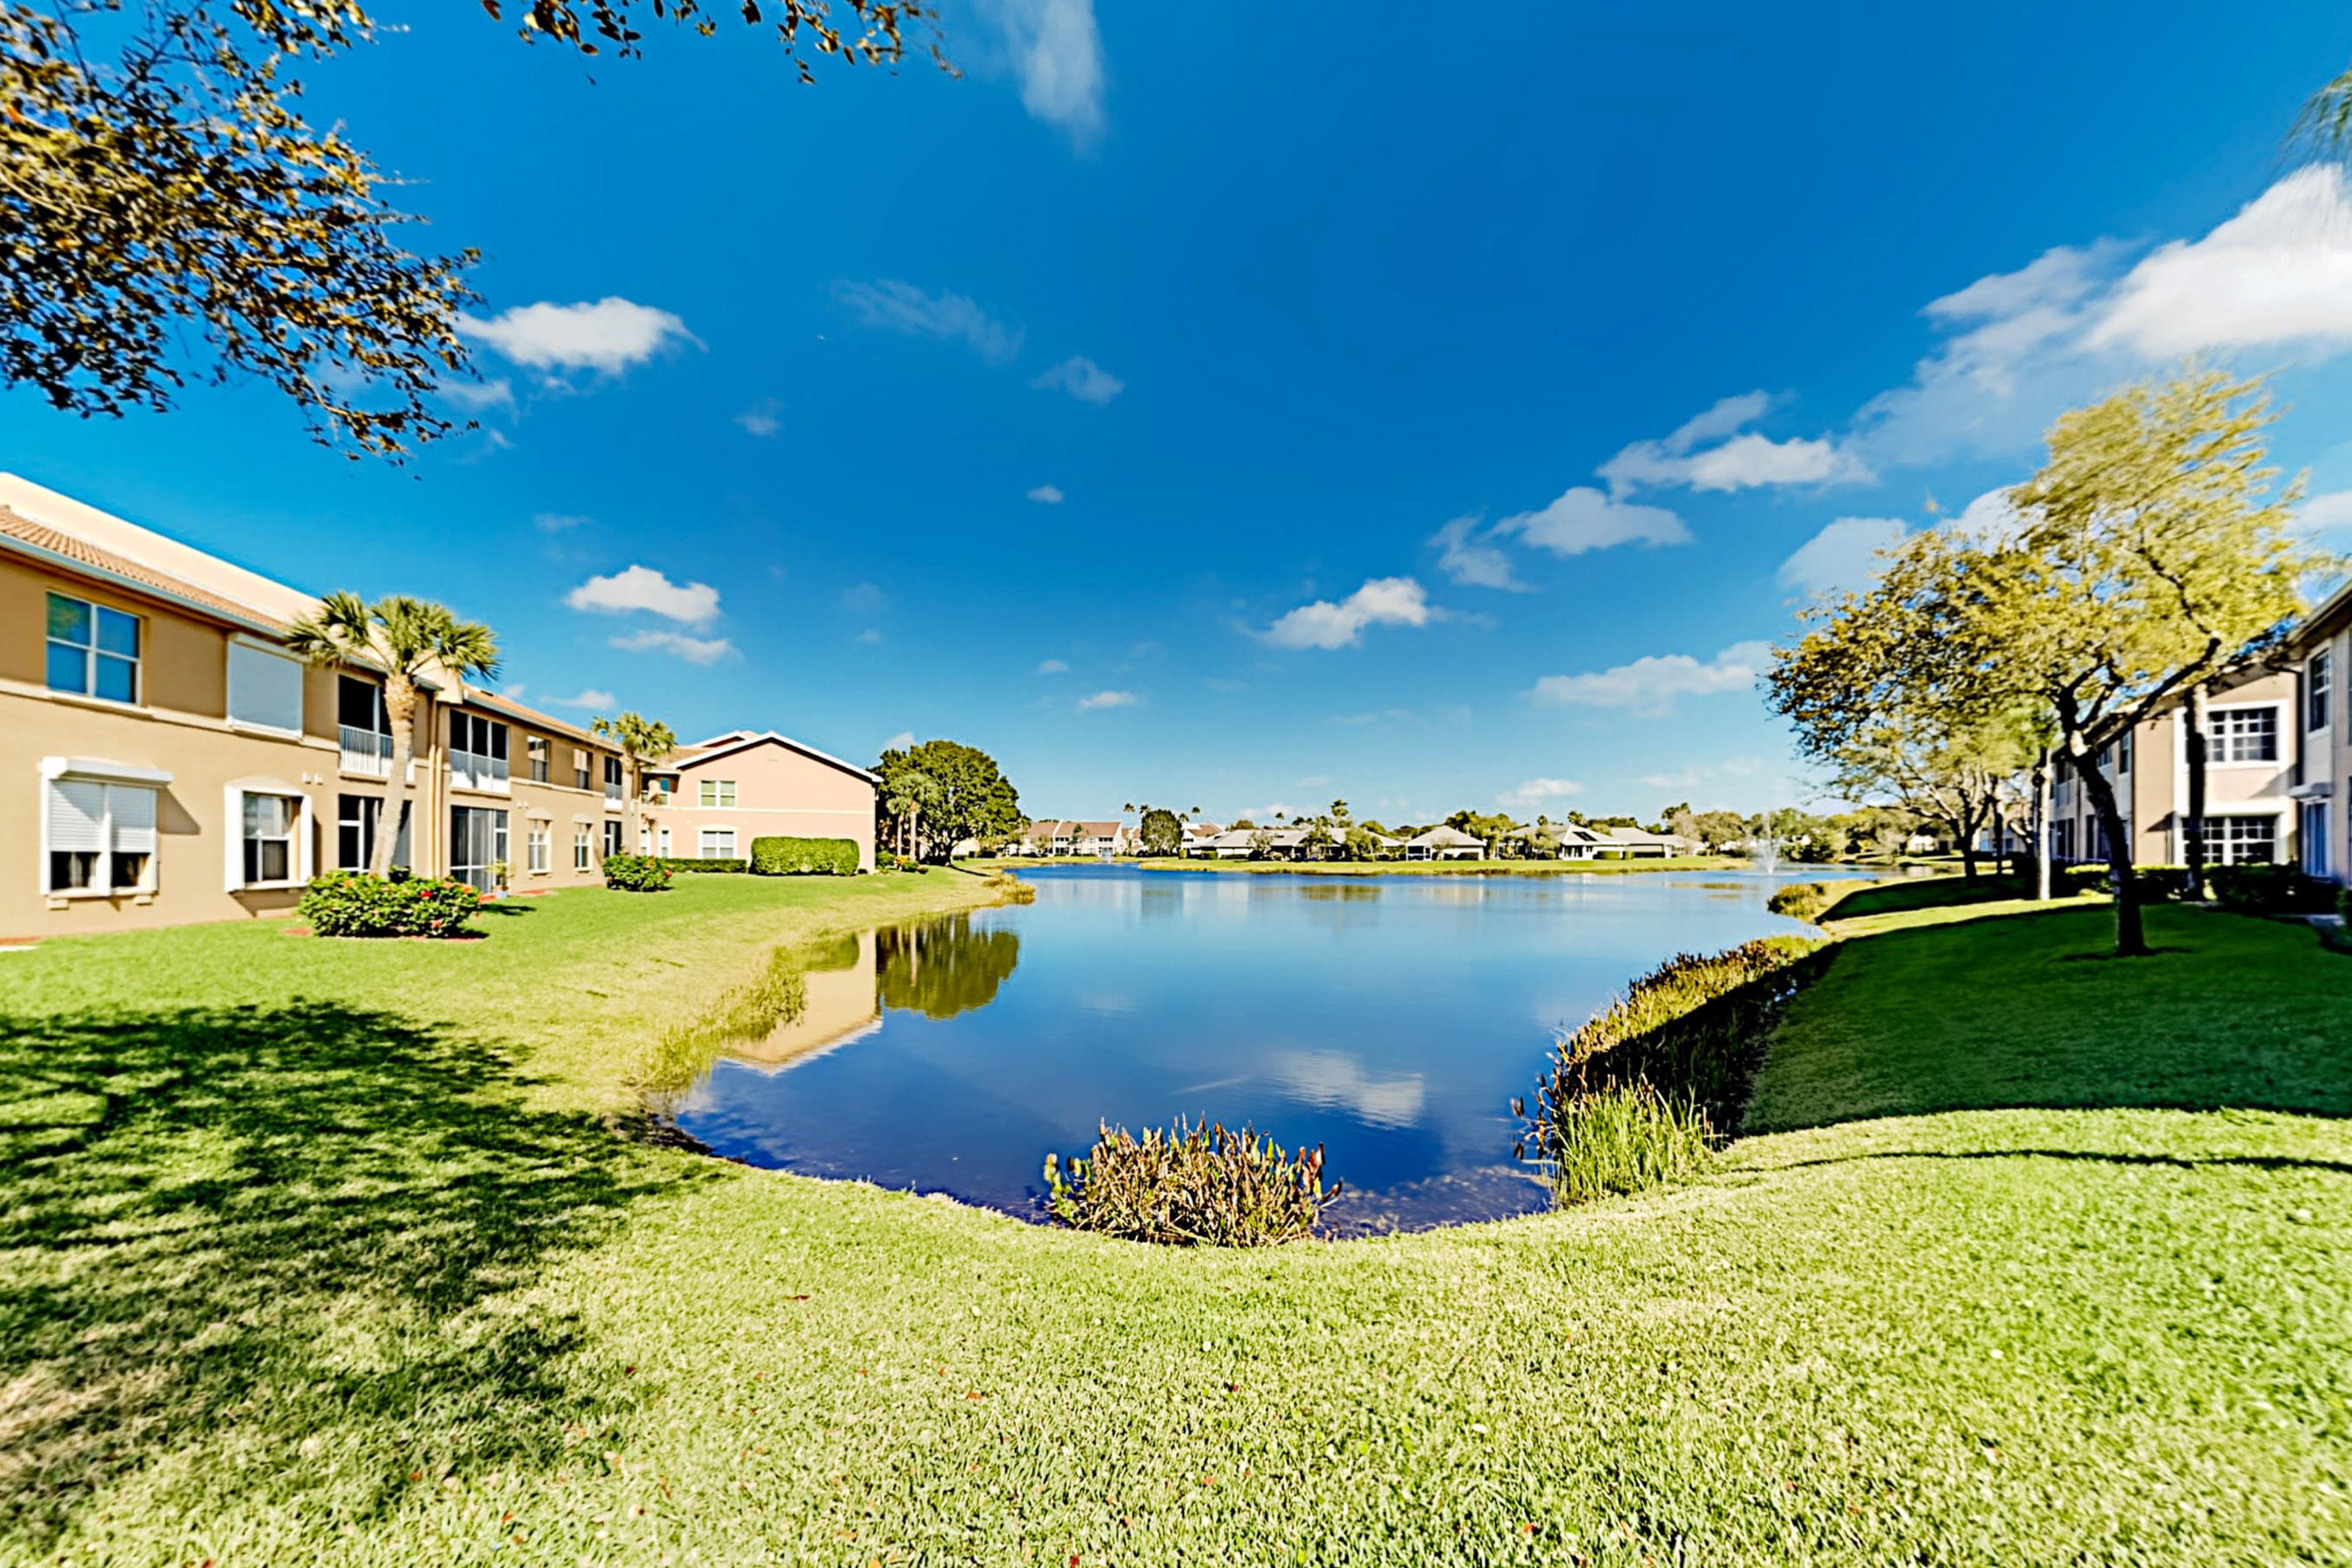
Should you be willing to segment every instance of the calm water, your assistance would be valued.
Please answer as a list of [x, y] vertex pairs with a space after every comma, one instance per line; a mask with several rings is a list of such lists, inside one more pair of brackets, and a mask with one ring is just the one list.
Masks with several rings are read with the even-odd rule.
[[805, 1009], [768, 1038], [723, 1060], [677, 1103], [677, 1123], [720, 1154], [761, 1166], [938, 1193], [1035, 1217], [1045, 1152], [1083, 1153], [1101, 1120], [1139, 1129], [1187, 1117], [1253, 1124], [1287, 1145], [1326, 1145], [1328, 1174], [1348, 1184], [1334, 1228], [1353, 1232], [1499, 1217], [1544, 1207], [1547, 1195], [1513, 1163], [1509, 1100], [1533, 1085], [1556, 1030], [1580, 1023], [1627, 980], [1675, 951], [1706, 951], [1801, 926], [1766, 912], [1764, 899], [1783, 878], [1719, 873], [1506, 878], [1147, 873], [1085, 864], [1034, 872], [1036, 903], [848, 938], [811, 957]]

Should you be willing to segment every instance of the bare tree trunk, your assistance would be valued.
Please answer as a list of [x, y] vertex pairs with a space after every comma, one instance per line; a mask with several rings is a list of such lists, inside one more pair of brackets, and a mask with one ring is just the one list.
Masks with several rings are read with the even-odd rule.
[[2051, 862], [2052, 845], [2050, 756], [2046, 747], [2038, 756], [2033, 772], [2034, 796], [2032, 812], [2032, 825], [2036, 867], [2036, 901], [2046, 902], [2053, 897], [2053, 880]]
[[2149, 952], [2145, 936], [2138, 887], [2134, 874], [2129, 842], [2113, 785], [2097, 765], [2095, 757], [2086, 752], [2074, 758], [2076, 777], [2089, 795], [2105, 840], [2106, 857], [2114, 894], [2117, 956], [2145, 956]]
[[376, 825], [375, 839], [369, 858], [369, 874], [379, 877], [388, 876], [399, 826], [409, 803], [409, 768], [412, 758], [416, 693], [413, 685], [403, 676], [389, 676], [383, 690], [387, 719], [392, 728], [391, 774]]
[[2205, 873], [2207, 862], [2206, 817], [2209, 759], [2205, 730], [2204, 691], [2201, 684], [2189, 688], [2184, 711], [2188, 800], [2186, 822], [2187, 898], [2201, 902], [2207, 895]]

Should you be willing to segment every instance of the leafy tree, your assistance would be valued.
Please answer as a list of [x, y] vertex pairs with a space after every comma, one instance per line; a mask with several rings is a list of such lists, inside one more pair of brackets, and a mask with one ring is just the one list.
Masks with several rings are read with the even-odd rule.
[[614, 739], [624, 757], [626, 773], [625, 809], [626, 820], [626, 841], [633, 849], [641, 842], [640, 805], [643, 793], [643, 772], [646, 763], [658, 760], [677, 747], [677, 737], [668, 727], [630, 710], [613, 718], [598, 717], [592, 722], [592, 732]]
[[1349, 824], [1344, 835], [1344, 848], [1348, 858], [1354, 861], [1369, 862], [1379, 859], [1381, 853], [1381, 845], [1372, 830], [1365, 824]]
[[1173, 811], [1160, 808], [1151, 808], [1145, 812], [1139, 825], [1139, 834], [1145, 852], [1155, 855], [1172, 855], [1181, 845], [1182, 823]]
[[1484, 841], [1486, 859], [1497, 858], [1498, 847], [1517, 824], [1506, 813], [1482, 813], [1465, 810], [1454, 812], [1446, 819], [1446, 825]]
[[1827, 768], [1831, 788], [1852, 800], [1889, 796], [1918, 815], [1947, 825], [1959, 849], [1966, 876], [1977, 874], [1975, 841], [1995, 810], [2004, 780], [2027, 765], [2037, 741], [2032, 705], [2006, 687], [2000, 672], [1973, 662], [1954, 622], [1963, 611], [1944, 591], [1954, 540], [1931, 531], [1915, 537], [1887, 554], [1877, 580], [1868, 589], [1801, 612], [1812, 627], [1794, 646], [1775, 650], [1769, 704], [1794, 724], [1801, 752]]
[[2299, 583], [2327, 561], [2288, 532], [2301, 481], [2273, 493], [2265, 435], [2274, 417], [2262, 382], [2193, 368], [2161, 382], [2136, 384], [2062, 417], [2051, 430], [2043, 469], [2011, 495], [2023, 523], [2015, 538], [1953, 549], [1943, 590], [1958, 611], [1950, 622], [1977, 667], [2045, 706], [2063, 756], [2103, 826], [2114, 888], [2118, 955], [2147, 953], [2130, 845], [2113, 783], [2095, 760], [2102, 750], [2252, 648], [2274, 637], [2304, 607]]
[[1027, 824], [1019, 809], [1017, 791], [1002, 774], [994, 759], [976, 747], [937, 738], [903, 750], [886, 750], [875, 768], [884, 799], [902, 798], [914, 801], [912, 848], [918, 859], [944, 863], [955, 844], [969, 837], [988, 844], [1016, 836]]
[[1339, 841], [1330, 826], [1325, 820], [1318, 818], [1312, 822], [1299, 846], [1299, 853], [1304, 859], [1318, 860], [1326, 858]]
[[353, 592], [339, 591], [323, 596], [315, 613], [293, 624], [288, 640], [289, 648], [318, 666], [367, 668], [382, 674], [386, 714], [392, 731], [392, 755], [387, 793], [368, 869], [378, 877], [388, 873], [399, 823], [408, 812], [418, 682], [432, 671], [456, 678], [462, 699], [464, 678], [495, 679], [499, 661], [495, 633], [485, 624], [462, 621], [445, 606], [404, 596], [391, 596], [371, 604]]
[[1244, 831], [1255, 829], [1258, 825], [1246, 815], [1236, 819], [1231, 826], [1233, 831]]
[[1272, 832], [1264, 829], [1257, 829], [1252, 832], [1247, 843], [1249, 858], [1253, 860], [1265, 860], [1270, 856], [1273, 846]]
[[[272, 384], [295, 402], [316, 440], [392, 459], [457, 427], [426, 402], [440, 382], [470, 371], [456, 316], [474, 297], [463, 278], [478, 252], [424, 256], [404, 248], [400, 231], [414, 221], [385, 201], [386, 176], [337, 130], [305, 121], [296, 70], [373, 41], [376, 28], [361, 0], [0, 0], [0, 383], [33, 386], [57, 408], [88, 417], [168, 408], [190, 372], [217, 382], [249, 376]], [[812, 55], [893, 66], [903, 57], [901, 27], [912, 22], [937, 26], [930, 0], [839, 0], [848, 32], [829, 17], [826, 0], [775, 0], [774, 32], [805, 81]], [[643, 51], [630, 0], [481, 0], [491, 20], [512, 14], [521, 38], [630, 57]], [[721, 10], [708, 0], [650, 0], [653, 14], [707, 37]], [[183, 342], [202, 345], [187, 371], [173, 362]], [[760, 5], [744, 3], [742, 19], [762, 21]]]

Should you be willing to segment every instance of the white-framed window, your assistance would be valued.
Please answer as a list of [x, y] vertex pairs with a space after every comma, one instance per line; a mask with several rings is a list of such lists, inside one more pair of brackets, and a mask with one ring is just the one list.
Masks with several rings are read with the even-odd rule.
[[575, 824], [572, 840], [572, 869], [576, 872], [587, 872], [593, 869], [593, 850], [591, 829], [585, 824]]
[[622, 758], [609, 755], [603, 759], [604, 792], [608, 800], [617, 802], [622, 800], [624, 792], [624, 771]]
[[2133, 734], [2127, 729], [2118, 738], [2115, 745], [2119, 773], [2129, 773], [2133, 763]]
[[586, 750], [574, 748], [573, 755], [574, 787], [584, 791], [593, 788], [592, 764], [591, 753]]
[[2279, 715], [2275, 705], [2213, 709], [2208, 715], [2208, 760], [2216, 764], [2239, 764], [2273, 762], [2278, 759]]
[[2306, 706], [2305, 727], [2310, 730], [2328, 727], [2332, 708], [2332, 650], [2323, 647], [2313, 653], [2307, 665], [2305, 687]]
[[302, 797], [241, 790], [238, 818], [241, 887], [281, 885], [297, 881], [300, 874], [299, 832], [303, 802]]
[[2267, 814], [2208, 818], [2207, 822], [2207, 858], [2210, 863], [2228, 865], [2274, 863], [2277, 858], [2278, 820]]
[[665, 826], [658, 829], [655, 836], [655, 852], [658, 857], [668, 858], [672, 853], [672, 832], [668, 827]]
[[496, 887], [496, 869], [508, 859], [509, 842], [508, 812], [502, 810], [453, 806], [451, 815], [449, 876], [488, 893]]
[[541, 783], [548, 782], [550, 775], [550, 742], [545, 737], [530, 736], [526, 738], [529, 761], [529, 775], [531, 781]]
[[227, 644], [227, 716], [233, 724], [290, 735], [303, 732], [304, 667], [300, 660], [266, 644], [234, 636]]
[[52, 591], [47, 595], [47, 684], [50, 689], [134, 705], [139, 699], [142, 637], [140, 617], [109, 607]]
[[533, 821], [527, 827], [527, 871], [532, 873], [546, 873], [550, 869], [551, 829], [547, 822]]
[[701, 859], [733, 859], [736, 854], [736, 835], [733, 828], [704, 828], [699, 831], [698, 852]]
[[156, 884], [157, 836], [156, 831], [157, 789], [150, 785], [120, 783], [83, 778], [63, 777], [44, 779], [42, 887], [44, 893], [100, 894], [152, 892]]
[[603, 825], [604, 853], [608, 857], [625, 852], [625, 828], [623, 823], [616, 820], [607, 820]]
[[698, 804], [704, 808], [733, 808], [737, 803], [737, 781], [730, 779], [703, 779], [698, 782]]

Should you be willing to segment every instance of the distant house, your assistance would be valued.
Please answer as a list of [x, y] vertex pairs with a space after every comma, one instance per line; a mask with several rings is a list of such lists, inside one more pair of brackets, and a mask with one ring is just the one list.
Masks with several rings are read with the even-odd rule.
[[1704, 848], [1697, 841], [1679, 835], [1654, 833], [1636, 828], [1620, 826], [1606, 830], [1597, 849], [1598, 855], [1625, 858], [1669, 858], [1700, 853]]
[[1134, 852], [1135, 840], [1132, 831], [1118, 821], [1084, 821], [1054, 819], [1034, 821], [1020, 840], [1007, 849], [1010, 853], [1041, 856], [1125, 854]]
[[[746, 859], [755, 837], [787, 836], [846, 839], [857, 844], [860, 870], [874, 869], [877, 779], [866, 771], [773, 731], [737, 730], [679, 748], [645, 768], [645, 812], [641, 827], [643, 852], [685, 859]], [[614, 777], [607, 790], [617, 795], [620, 781]]]
[[1402, 848], [1406, 861], [1474, 860], [1483, 858], [1486, 852], [1485, 841], [1451, 827], [1440, 824], [1407, 841]]

